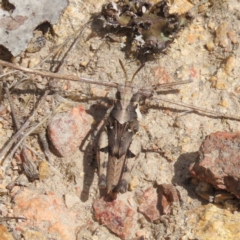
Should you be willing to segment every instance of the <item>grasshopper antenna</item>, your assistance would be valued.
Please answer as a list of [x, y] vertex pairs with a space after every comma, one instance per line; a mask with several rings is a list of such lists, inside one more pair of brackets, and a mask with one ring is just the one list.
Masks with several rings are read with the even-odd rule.
[[126, 83], [127, 81], [128, 83], [128, 79], [125, 67], [124, 66], [122, 61], [121, 60], [120, 58], [119, 61], [119, 62], [124, 73]]
[[[121, 60], [120, 58], [119, 61], [119, 62], [124, 73], [126, 82], [128, 82], [128, 79], [125, 67], [124, 66], [122, 61]], [[132, 82], [135, 77], [138, 73], [145, 65], [145, 63], [143, 63], [136, 71], [133, 75], [130, 82]]]
[[131, 82], [133, 82], [133, 80], [138, 73], [145, 65], [145, 63], [143, 63], [136, 71], [133, 75], [131, 79]]

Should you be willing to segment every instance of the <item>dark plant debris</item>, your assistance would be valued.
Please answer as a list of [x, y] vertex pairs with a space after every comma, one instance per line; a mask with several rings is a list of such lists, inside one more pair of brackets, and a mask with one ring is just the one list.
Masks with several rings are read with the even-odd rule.
[[108, 29], [109, 33], [126, 34], [127, 38], [127, 45], [129, 42], [131, 53], [135, 53], [139, 56], [150, 54], [165, 52], [170, 43], [172, 43], [180, 29], [186, 25], [192, 17], [191, 17], [189, 13], [185, 13], [181, 15], [169, 13], [169, 6], [167, 0], [159, 1], [155, 4], [142, 0], [120, 0], [114, 3], [105, 4], [102, 8], [100, 19], [103, 19], [103, 27]]

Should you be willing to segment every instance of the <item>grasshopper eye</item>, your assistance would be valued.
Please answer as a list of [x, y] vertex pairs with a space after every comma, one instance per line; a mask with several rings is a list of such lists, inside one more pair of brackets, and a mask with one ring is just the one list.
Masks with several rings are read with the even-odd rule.
[[132, 129], [130, 128], [127, 129], [128, 132], [132, 132]]

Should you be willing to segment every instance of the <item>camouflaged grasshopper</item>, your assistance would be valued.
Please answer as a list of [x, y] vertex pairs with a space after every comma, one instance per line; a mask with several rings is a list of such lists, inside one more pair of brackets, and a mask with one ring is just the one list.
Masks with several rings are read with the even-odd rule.
[[[107, 193], [110, 193], [114, 198], [118, 192], [122, 193], [126, 192], [130, 176], [130, 172], [134, 165], [134, 162], [141, 150], [141, 144], [135, 136], [139, 128], [139, 123], [138, 119], [141, 118], [141, 114], [139, 110], [139, 92], [134, 89], [126, 83], [124, 86], [120, 85], [118, 86], [117, 99], [112, 107], [109, 109], [106, 123], [104, 131], [101, 132], [98, 145], [97, 154], [99, 177], [99, 188], [107, 188]], [[121, 61], [120, 62], [126, 77], [126, 72]], [[136, 74], [134, 74], [132, 78], [133, 79]]]

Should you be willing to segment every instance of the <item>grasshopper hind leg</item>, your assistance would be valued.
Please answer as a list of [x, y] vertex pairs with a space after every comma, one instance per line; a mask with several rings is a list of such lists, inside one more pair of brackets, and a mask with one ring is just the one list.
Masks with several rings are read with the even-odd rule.
[[97, 154], [98, 168], [99, 181], [98, 184], [100, 189], [106, 188], [107, 182], [106, 177], [107, 171], [108, 153], [108, 137], [106, 131], [102, 131], [100, 135], [99, 141]]
[[123, 171], [122, 178], [118, 185], [117, 185], [113, 191], [116, 192], [124, 193], [127, 191], [128, 185], [131, 180], [131, 172], [133, 168], [134, 168], [137, 162], [136, 160], [141, 151], [141, 143], [139, 138], [138, 137], [134, 137], [132, 142], [128, 150], [127, 157]]

